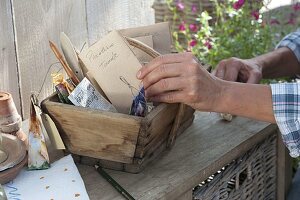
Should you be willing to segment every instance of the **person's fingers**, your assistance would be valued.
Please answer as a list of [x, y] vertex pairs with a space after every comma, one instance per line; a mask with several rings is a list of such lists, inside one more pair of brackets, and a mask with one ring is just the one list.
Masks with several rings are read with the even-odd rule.
[[224, 79], [225, 72], [226, 68], [226, 64], [227, 62], [228, 61], [224, 60], [220, 62], [215, 70], [214, 69], [213, 75], [221, 79]]
[[251, 73], [250, 73], [249, 77], [247, 81], [247, 83], [249, 83], [256, 84], [260, 82], [261, 78], [262, 78], [260, 73], [255, 71]]
[[159, 66], [156, 68], [143, 79], [143, 85], [146, 90], [150, 85], [151, 85], [159, 81], [160, 80], [165, 78], [176, 77], [180, 76], [184, 71], [184, 64], [180, 63], [173, 63], [171, 64], [163, 64]]
[[179, 54], [172, 54], [162, 55], [156, 58], [151, 61], [146, 65], [141, 68], [137, 73], [137, 77], [138, 79], [142, 79], [149, 73], [159, 66], [164, 64], [177, 63], [185, 61], [194, 58], [193, 54], [189, 53], [181, 53]]
[[159, 80], [159, 81], [147, 88], [145, 92], [146, 96], [146, 97], [150, 97], [150, 98], [154, 96], [160, 95], [164, 93], [177, 90], [178, 91], [182, 90], [185, 86], [186, 80], [186, 78], [177, 77], [175, 78], [168, 78]]
[[231, 66], [227, 66], [226, 70], [224, 74], [224, 78], [222, 79], [229, 81], [237, 81], [238, 76], [240, 68], [242, 67], [237, 63], [231, 63]]
[[159, 102], [172, 103], [176, 103], [183, 102], [183, 104], [186, 100], [186, 95], [181, 91], [173, 91], [165, 93], [155, 96], [152, 97], [148, 100], [155, 102]]

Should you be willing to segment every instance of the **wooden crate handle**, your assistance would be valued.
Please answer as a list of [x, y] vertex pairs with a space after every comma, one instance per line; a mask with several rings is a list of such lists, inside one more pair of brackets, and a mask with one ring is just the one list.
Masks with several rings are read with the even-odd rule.
[[[173, 125], [168, 137], [167, 144], [167, 148], [171, 148], [174, 145], [178, 130], [182, 122], [186, 107], [185, 104], [181, 103], [179, 105], [178, 111], [174, 120]], [[145, 44], [135, 39], [134, 39], [126, 37], [125, 38], [130, 45], [135, 47], [141, 50], [146, 53], [153, 58], [155, 58], [161, 55], [161, 54]]]
[[156, 51], [152, 48], [145, 44], [135, 39], [127, 37], [125, 37], [125, 38], [130, 45], [135, 47], [146, 53], [153, 58], [155, 58], [161, 55], [160, 53]]
[[186, 107], [186, 105], [182, 103], [180, 103], [179, 108], [177, 113], [171, 130], [167, 141], [167, 148], [171, 148], [175, 143], [175, 141], [177, 134], [179, 128], [182, 122], [184, 115]]

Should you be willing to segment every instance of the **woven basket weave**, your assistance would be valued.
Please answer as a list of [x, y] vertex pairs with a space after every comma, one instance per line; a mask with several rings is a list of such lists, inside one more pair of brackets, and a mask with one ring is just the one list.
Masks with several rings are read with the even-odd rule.
[[272, 135], [263, 142], [250, 150], [240, 158], [234, 161], [218, 173], [212, 176], [206, 181], [195, 188], [193, 194], [195, 200], [243, 200], [262, 199], [267, 200], [272, 199], [276, 199], [276, 157], [277, 137], [276, 135]]

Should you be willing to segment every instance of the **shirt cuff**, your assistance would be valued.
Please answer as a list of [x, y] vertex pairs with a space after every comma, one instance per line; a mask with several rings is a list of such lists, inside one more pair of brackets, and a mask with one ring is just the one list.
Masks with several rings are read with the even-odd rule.
[[273, 106], [273, 110], [276, 122], [278, 126], [282, 136], [283, 141], [286, 146], [290, 152], [291, 157], [296, 157], [300, 156], [300, 88], [299, 84], [295, 83], [284, 83], [280, 84], [271, 84]]
[[295, 32], [291, 33], [283, 38], [276, 47], [276, 49], [282, 47], [287, 47], [293, 52], [296, 57], [299, 63], [300, 61], [300, 31]]

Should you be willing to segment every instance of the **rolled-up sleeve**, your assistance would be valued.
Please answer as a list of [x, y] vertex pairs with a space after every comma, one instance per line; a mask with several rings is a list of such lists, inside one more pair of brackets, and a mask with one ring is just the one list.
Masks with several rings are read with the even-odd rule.
[[297, 83], [283, 83], [281, 84], [271, 84], [273, 106], [273, 110], [276, 121], [281, 133], [284, 143], [289, 150], [292, 157], [296, 157], [300, 156], [300, 85]]
[[277, 48], [283, 47], [287, 47], [292, 50], [295, 55], [297, 58], [298, 62], [300, 62], [300, 31], [299, 29], [295, 32], [293, 32], [284, 37], [279, 43], [276, 47]]

